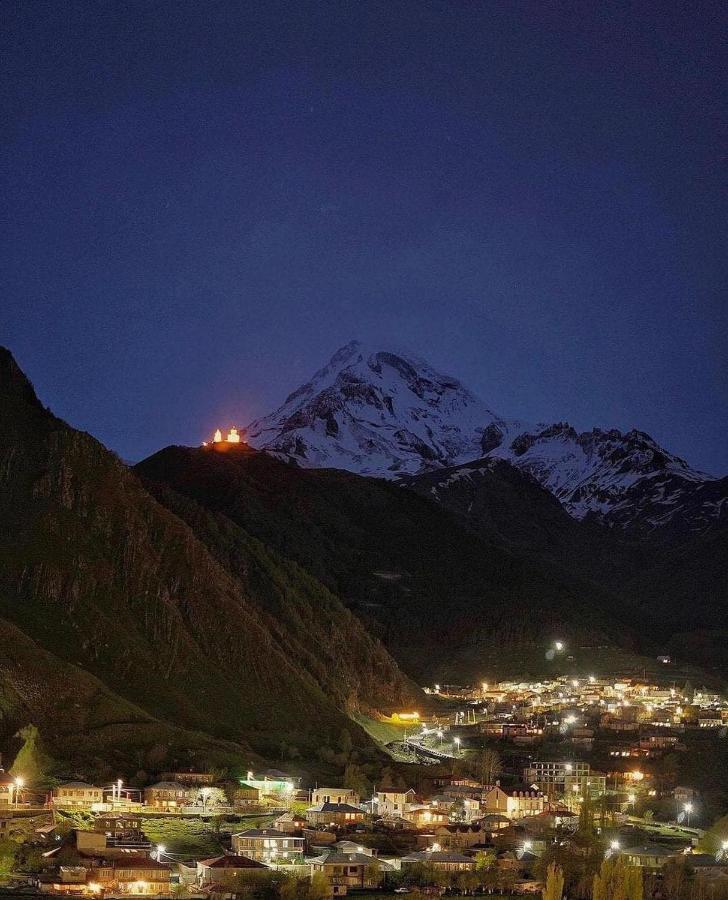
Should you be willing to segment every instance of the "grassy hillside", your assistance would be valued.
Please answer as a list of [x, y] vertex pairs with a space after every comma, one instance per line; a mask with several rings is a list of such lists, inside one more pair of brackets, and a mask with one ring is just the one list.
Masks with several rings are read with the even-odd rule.
[[[306, 626], [288, 633], [285, 620], [295, 603], [303, 620], [307, 604], [319, 604], [315, 585], [301, 576], [297, 582], [258, 546], [236, 544], [236, 571], [220, 563], [184, 522], [150, 496], [135, 475], [89, 435], [74, 430], [45, 410], [8, 352], [1, 351], [0, 362], [0, 616], [64, 667], [64, 674], [88, 672], [104, 684], [114, 717], [127, 715], [129, 705], [168, 729], [198, 732], [277, 759], [280, 743], [294, 741], [304, 755], [315, 754], [322, 743], [336, 746], [342, 727], [350, 727], [356, 743], [368, 745], [368, 738], [345, 716], [345, 708], [359, 702], [361, 686], [357, 672], [346, 673], [344, 662], [333, 678], [310, 662], [317, 649], [313, 641], [304, 661], [300, 637]], [[384, 688], [375, 698], [408, 696], [413, 689], [384, 651], [378, 648]], [[344, 641], [369, 641], [359, 623], [327, 597], [331, 630], [343, 622]], [[6, 720], [4, 739], [23, 717], [16, 690], [3, 678], [14, 712]], [[58, 717], [74, 716], [74, 691], [84, 691], [79, 681], [60, 694]], [[45, 733], [54, 726], [47, 707], [40, 702], [25, 706]], [[16, 681], [35, 678], [35, 653], [24, 663], [18, 658]], [[135, 728], [124, 736], [127, 753], [144, 744]], [[285, 597], [288, 607], [281, 618], [269, 606]], [[37, 683], [36, 691], [55, 690], [51, 675]]]
[[639, 647], [649, 653], [669, 652], [686, 665], [697, 663], [717, 675], [728, 673], [728, 532], [719, 523], [700, 536], [686, 536], [685, 530], [672, 528], [647, 536], [631, 537], [616, 529], [609, 530], [593, 522], [579, 522], [569, 517], [553, 496], [525, 474], [500, 461], [483, 460], [441, 471], [406, 478], [405, 485], [454, 513], [470, 530], [487, 540], [500, 541], [520, 555], [537, 560], [547, 560], [624, 597], [630, 609], [626, 620], [639, 636]]
[[421, 497], [390, 483], [332, 470], [302, 470], [242, 446], [212, 446], [201, 448], [169, 447], [135, 467], [150, 486], [163, 484], [252, 534], [327, 584], [383, 641], [408, 672], [420, 679], [437, 679], [442, 667], [457, 668], [461, 677], [480, 677], [482, 653], [533, 642], [546, 646], [554, 636], [629, 641], [625, 606], [608, 592], [585, 579], [574, 577], [540, 559], [530, 559], [472, 533], [453, 515]]

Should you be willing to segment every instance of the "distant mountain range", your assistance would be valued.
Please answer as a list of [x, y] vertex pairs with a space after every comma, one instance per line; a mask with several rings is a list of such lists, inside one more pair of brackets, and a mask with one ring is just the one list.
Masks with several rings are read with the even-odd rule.
[[[331, 467], [389, 479], [446, 469], [449, 479], [471, 476], [473, 460], [502, 460], [530, 475], [559, 500], [567, 512], [576, 519], [593, 519], [605, 525], [638, 532], [649, 532], [665, 528], [682, 533], [699, 533], [728, 521], [728, 478], [715, 478], [691, 468], [685, 461], [659, 446], [648, 434], [635, 430], [623, 433], [615, 429], [578, 433], [566, 423], [530, 424], [501, 416], [453, 377], [438, 372], [429, 364], [409, 354], [367, 347], [355, 341], [340, 349], [307, 383], [295, 390], [278, 410], [249, 424], [245, 434], [250, 444], [306, 467]], [[465, 464], [462, 475], [452, 468]]]
[[[216, 765], [243, 771], [258, 760], [311, 767], [328, 778], [344, 766], [336, 747], [353, 743], [355, 759], [375, 776], [382, 761], [358, 717], [427, 702], [417, 684], [574, 670], [601, 665], [639, 673], [663, 651], [720, 679], [728, 675], [728, 545], [721, 480], [700, 475], [641, 435], [602, 434], [590, 443], [563, 426], [532, 430], [496, 416], [458, 383], [395, 353], [367, 354], [351, 344], [272, 416], [250, 427], [250, 438], [270, 449], [257, 450], [246, 443], [164, 448], [130, 469], [91, 436], [74, 429], [45, 409], [8, 350], [0, 349], [0, 747], [6, 753], [18, 728], [37, 725], [48, 750], [71, 771], [107, 779], [121, 772], [153, 773], [184, 765]], [[570, 660], [549, 660], [544, 652], [557, 636], [571, 648]], [[576, 500], [578, 463], [582, 468], [582, 500]]]

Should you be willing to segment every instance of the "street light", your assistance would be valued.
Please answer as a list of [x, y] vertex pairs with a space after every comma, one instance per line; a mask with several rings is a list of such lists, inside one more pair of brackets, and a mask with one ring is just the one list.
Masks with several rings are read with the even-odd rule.
[[459, 737], [455, 737], [454, 742], [457, 748], [456, 753], [458, 753], [460, 748], [461, 740]]
[[161, 856], [165, 854], [166, 850], [166, 846], [159, 844], [161, 845], [157, 845], [157, 862], [161, 861]]
[[688, 828], [690, 824], [690, 815], [693, 809], [693, 804], [689, 803], [685, 803], [683, 808], [686, 813]]
[[24, 786], [24, 781], [22, 777], [15, 777], [14, 782], [15, 787], [14, 796], [15, 806], [18, 807], [18, 798], [20, 789]]
[[564, 646], [563, 642], [559, 641], [556, 641], [554, 646], [555, 646], [556, 651], [560, 652], [564, 650]]

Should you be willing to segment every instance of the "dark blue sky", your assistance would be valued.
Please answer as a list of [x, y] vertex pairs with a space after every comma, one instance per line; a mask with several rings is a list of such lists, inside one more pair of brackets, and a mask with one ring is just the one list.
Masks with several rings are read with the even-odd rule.
[[473, 387], [497, 412], [533, 420], [567, 419], [577, 426], [640, 427], [695, 465], [716, 473], [728, 472], [725, 133], [722, 3], [352, 2], [191, 2], [8, 2], [3, 5], [3, 189], [8, 202], [2, 225], [3, 287], [0, 333], [52, 409], [132, 460], [170, 442], [197, 442], [219, 421], [240, 423], [269, 410], [350, 338], [408, 346]]

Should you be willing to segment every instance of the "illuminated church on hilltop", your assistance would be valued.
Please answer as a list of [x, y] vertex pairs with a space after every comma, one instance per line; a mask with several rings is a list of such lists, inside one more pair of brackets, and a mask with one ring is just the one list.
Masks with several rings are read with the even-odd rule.
[[[236, 427], [231, 427], [226, 437], [223, 438], [222, 431], [218, 428], [215, 432], [212, 440], [210, 443], [214, 444], [225, 443], [229, 443], [234, 444], [241, 443], [241, 437]], [[208, 442], [203, 442], [203, 446], [207, 446]]]

